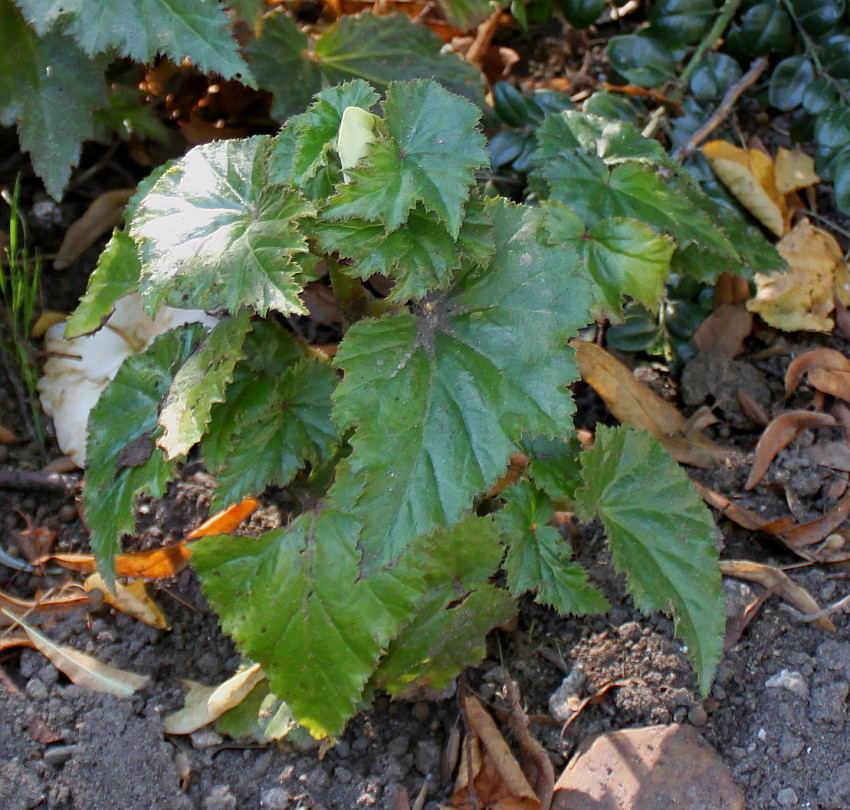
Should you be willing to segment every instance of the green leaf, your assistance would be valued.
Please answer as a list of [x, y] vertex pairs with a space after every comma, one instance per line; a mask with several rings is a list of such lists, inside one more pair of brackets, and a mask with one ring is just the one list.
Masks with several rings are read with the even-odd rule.
[[570, 561], [571, 548], [553, 527], [547, 525], [555, 512], [548, 498], [527, 481], [522, 481], [507, 489], [502, 495], [506, 504], [496, 515], [497, 524], [508, 546], [508, 551], [503, 566], [506, 571], [511, 592], [517, 597], [528, 591], [533, 591], [537, 602], [551, 606], [561, 614], [583, 615], [605, 611], [611, 607], [601, 593], [589, 583], [584, 569], [576, 563]]
[[821, 78], [812, 82], [804, 89], [801, 101], [806, 111], [813, 115], [817, 115], [827, 110], [839, 101], [838, 93], [832, 83], [827, 78]]
[[658, 0], [652, 4], [648, 17], [651, 27], [652, 34], [672, 46], [692, 44], [703, 37], [707, 32], [718, 12], [714, 0]]
[[226, 630], [248, 657], [262, 665], [269, 678], [271, 691], [289, 704], [297, 721], [318, 738], [337, 735], [358, 706], [358, 700], [379, 659], [391, 641], [414, 614], [416, 601], [422, 593], [421, 575], [411, 563], [401, 562], [391, 571], [380, 571], [367, 578], [359, 578], [357, 540], [359, 524], [355, 517], [327, 507], [322, 512], [306, 512], [284, 529], [274, 530], [257, 539], [227, 536], [202, 539], [192, 545], [192, 563], [201, 577], [203, 590]]
[[516, 611], [516, 601], [509, 593], [487, 582], [499, 565], [503, 552], [498, 535], [490, 518], [467, 517], [451, 531], [441, 530], [436, 532], [430, 542], [433, 549], [421, 555], [421, 565], [424, 570], [423, 596], [417, 604], [414, 616], [392, 643], [373, 676], [371, 687], [380, 687], [394, 697], [403, 697], [427, 688], [432, 694], [442, 692], [456, 676], [485, 657], [485, 636], [493, 628], [513, 617]]
[[579, 255], [587, 271], [595, 283], [594, 292], [599, 304], [604, 311], [616, 317], [622, 312], [623, 296], [629, 296], [651, 309], [657, 309], [669, 274], [670, 262], [675, 246], [670, 237], [658, 235], [651, 227], [634, 219], [622, 218], [604, 219], [588, 232], [579, 216], [564, 204], [551, 202], [543, 204], [550, 243], [567, 245]]
[[352, 78], [362, 78], [380, 91], [387, 87], [390, 83], [418, 79], [433, 79], [452, 92], [465, 97], [479, 106], [483, 106], [483, 82], [479, 70], [453, 54], [443, 53], [443, 42], [425, 26], [415, 24], [403, 13], [381, 16], [365, 13], [343, 17], [316, 41], [311, 56], [318, 65], [327, 84], [337, 84]]
[[346, 273], [365, 280], [378, 272], [397, 282], [388, 298], [391, 302], [422, 298], [426, 293], [445, 288], [461, 266], [484, 266], [495, 251], [492, 228], [492, 211], [479, 200], [468, 203], [457, 240], [453, 239], [447, 228], [418, 206], [411, 212], [404, 226], [390, 233], [381, 224], [355, 219], [338, 222], [321, 222], [312, 229], [321, 250], [328, 253], [336, 252], [356, 263], [343, 269]]
[[608, 42], [606, 50], [611, 66], [628, 81], [642, 87], [653, 87], [675, 78], [676, 59], [671, 50], [663, 43], [649, 36], [637, 33], [612, 37]]
[[304, 358], [293, 340], [281, 327], [269, 322], [256, 322], [244, 346], [246, 358], [236, 365], [224, 402], [212, 407], [209, 431], [203, 440], [202, 449], [206, 465], [215, 474], [218, 486], [213, 499], [213, 509], [220, 509], [239, 501], [246, 495], [258, 495], [269, 485], [285, 486], [307, 462], [318, 464], [330, 458], [338, 441], [337, 433], [330, 418], [330, 398], [336, 383], [336, 377], [328, 365]]
[[821, 60], [824, 71], [834, 78], [839, 79], [850, 79], [850, 35], [844, 34], [839, 34], [828, 38], [821, 52]]
[[90, 55], [117, 50], [121, 55], [143, 63], [153, 63], [158, 54], [167, 55], [178, 64], [188, 57], [202, 72], [216, 72], [226, 79], [238, 78], [245, 83], [254, 85], [247, 66], [239, 54], [237, 44], [230, 33], [228, 19], [222, 6], [202, 0], [97, 0], [18, 0], [29, 20], [40, 34], [44, 34], [61, 17], [84, 51]]
[[354, 180], [342, 186], [338, 194], [323, 212], [323, 219], [344, 219], [355, 217], [383, 223], [390, 233], [406, 221], [410, 211], [420, 202], [447, 226], [452, 238], [457, 238], [463, 217], [463, 207], [469, 196], [476, 168], [489, 165], [484, 139], [476, 127], [481, 112], [467, 101], [449, 93], [434, 82], [417, 81], [404, 84], [394, 83], [389, 86], [383, 106], [388, 137], [381, 138], [369, 145], [366, 156], [357, 167], [348, 170]]
[[785, 53], [793, 48], [794, 39], [791, 20], [787, 13], [778, 4], [771, 2], [763, 2], [749, 8], [742, 18], [739, 32], [740, 44], [751, 58], [774, 53]]
[[572, 502], [576, 491], [581, 484], [579, 456], [580, 448], [577, 436], [574, 431], [567, 438], [553, 438], [542, 436], [536, 437], [532, 440], [525, 440], [522, 444], [523, 452], [528, 456], [530, 463], [529, 472], [536, 486], [554, 500]]
[[143, 352], [127, 358], [110, 384], [104, 390], [90, 416], [86, 451], [87, 465], [83, 502], [91, 535], [91, 546], [101, 572], [109, 584], [114, 578], [114, 557], [120, 550], [120, 537], [135, 530], [134, 506], [137, 495], [144, 493], [160, 498], [173, 475], [175, 465], [154, 445], [161, 429], [157, 425], [159, 407], [177, 371], [190, 355], [204, 334], [203, 327], [191, 325], [173, 330], [159, 337]]
[[11, 0], [0, 0], [0, 124], [7, 126], [17, 125], [21, 148], [30, 153], [35, 172], [42, 179], [49, 194], [60, 200], [72, 170], [79, 160], [82, 142], [94, 134], [93, 111], [105, 104], [107, 96], [103, 76], [104, 60], [91, 61], [83, 54], [69, 36], [58, 30], [40, 37], [28, 26]]
[[556, 435], [567, 425], [573, 405], [566, 387], [578, 375], [566, 340], [589, 320], [590, 287], [578, 273], [577, 261], [560, 248], [546, 246], [541, 237], [541, 211], [500, 201], [493, 202], [496, 252], [488, 268], [464, 272], [448, 291], [424, 302], [416, 315], [408, 313], [357, 323], [346, 335], [335, 360], [346, 374], [335, 396], [334, 417], [341, 428], [356, 427], [350, 464], [365, 483], [355, 511], [365, 519], [361, 541], [366, 569], [392, 562], [419, 535], [456, 524], [475, 495], [491, 487], [502, 473], [522, 433]]
[[835, 161], [833, 169], [834, 181], [834, 191], [837, 206], [843, 213], [848, 214], [850, 211], [850, 145], [839, 153]]
[[115, 230], [110, 240], [98, 259], [97, 265], [89, 278], [87, 289], [77, 308], [67, 321], [65, 334], [68, 339], [92, 332], [101, 326], [103, 320], [113, 311], [115, 301], [123, 295], [138, 290], [140, 271], [138, 255], [134, 243], [124, 231]]
[[817, 35], [833, 30], [838, 25], [845, 11], [845, 0], [820, 0], [816, 3], [811, 3], [806, 0], [791, 0], [791, 4], [794, 10], [797, 21], [811, 34]]
[[222, 319], [211, 331], [203, 343], [187, 360], [176, 374], [161, 410], [159, 423], [165, 431], [156, 444], [165, 451], [168, 461], [184, 455], [205, 435], [213, 405], [224, 400], [226, 388], [231, 379], [236, 362], [244, 357], [242, 344], [251, 326], [251, 312], [243, 309], [238, 315]]
[[284, 14], [275, 14], [264, 21], [260, 38], [250, 42], [243, 48], [243, 53], [260, 87], [273, 92], [271, 115], [279, 121], [286, 121], [289, 117], [306, 109], [313, 97], [322, 88], [322, 74], [317, 64], [305, 56], [310, 50], [310, 39], [303, 33], [292, 19]]
[[742, 70], [737, 60], [726, 54], [714, 52], [707, 52], [691, 76], [690, 89], [695, 98], [704, 99], [720, 99], [730, 87], [742, 77]]
[[439, 4], [444, 11], [450, 23], [462, 31], [467, 31], [476, 26], [492, 13], [492, 9], [489, 0], [440, 0]]
[[598, 425], [593, 448], [581, 456], [586, 487], [578, 492], [577, 507], [582, 520], [601, 517], [613, 555], [615, 567], [626, 574], [628, 589], [640, 611], [673, 611], [676, 633], [687, 642], [689, 656], [695, 665], [703, 694], [707, 693], [722, 650], [724, 611], [720, 574], [714, 542], [715, 530], [713, 519], [685, 473], [668, 455], [657, 440], [648, 434], [623, 427], [613, 429]]
[[139, 204], [130, 231], [138, 246], [142, 270], [142, 292], [149, 310], [156, 311], [162, 303], [181, 307], [187, 301], [209, 311], [235, 312], [247, 305], [263, 316], [270, 308], [284, 314], [307, 313], [299, 297], [302, 285], [298, 254], [308, 252], [307, 244], [300, 231], [298, 217], [310, 216], [312, 209], [294, 189], [266, 184], [269, 138], [264, 136], [241, 140], [228, 140], [197, 146], [162, 175]]
[[557, 6], [571, 25], [579, 29], [584, 29], [595, 23], [605, 8], [605, 0], [556, 0]]
[[811, 85], [815, 78], [814, 68], [811, 62], [803, 56], [794, 56], [783, 60], [774, 69], [770, 78], [768, 93], [770, 104], [784, 111], [791, 110], [801, 105], [805, 90]]
[[527, 99], [512, 85], [504, 81], [498, 81], [493, 86], [494, 109], [497, 115], [510, 126], [520, 128], [527, 126], [530, 122], [530, 107]]

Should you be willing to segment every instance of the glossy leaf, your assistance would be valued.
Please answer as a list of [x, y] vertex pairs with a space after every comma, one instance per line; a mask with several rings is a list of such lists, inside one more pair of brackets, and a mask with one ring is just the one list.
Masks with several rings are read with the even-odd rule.
[[804, 93], [814, 80], [815, 76], [814, 68], [811, 62], [803, 56], [795, 56], [785, 59], [776, 66], [771, 75], [769, 85], [769, 100], [772, 105], [784, 111], [794, 109], [802, 103]]
[[617, 569], [626, 573], [627, 587], [640, 611], [673, 611], [676, 633], [688, 644], [688, 654], [695, 666], [703, 694], [707, 693], [721, 652], [724, 622], [723, 598], [714, 540], [715, 532], [714, 521], [686, 475], [649, 434], [625, 428], [612, 429], [599, 425], [593, 448], [581, 455], [586, 487], [578, 493], [577, 507], [584, 520], [597, 516], [602, 520]]
[[528, 591], [535, 592], [535, 601], [552, 606], [558, 613], [581, 615], [606, 611], [610, 606], [603, 595], [589, 583], [584, 569], [576, 563], [570, 561], [571, 548], [554, 528], [548, 525], [554, 511], [549, 500], [532, 485], [525, 481], [511, 487], [503, 493], [505, 504], [496, 517], [497, 524], [508, 546], [508, 551], [503, 565], [507, 573], [509, 588], [517, 597]]
[[806, 0], [790, 0], [797, 20], [809, 33], [816, 35], [825, 33], [833, 29], [839, 23], [845, 11], [845, 0], [820, 0], [816, 3], [811, 3]]
[[584, 29], [595, 23], [605, 9], [605, 0], [556, 0], [557, 6], [571, 25], [578, 29]]
[[717, 14], [717, 8], [713, 0], [658, 0], [652, 4], [648, 17], [653, 35], [673, 46], [692, 44], [701, 38], [708, 30]]
[[138, 245], [141, 267], [141, 290], [149, 309], [155, 311], [164, 303], [181, 307], [187, 299], [205, 310], [236, 312], [244, 305], [263, 315], [271, 309], [286, 314], [307, 312], [298, 296], [302, 289], [301, 268], [295, 258], [309, 249], [300, 229], [299, 218], [311, 215], [312, 209], [293, 189], [266, 185], [269, 139], [264, 136], [241, 140], [219, 141], [194, 148], [160, 177], [139, 204], [129, 232]]
[[763, 2], [748, 8], [741, 21], [739, 35], [741, 44], [751, 58], [776, 53], [785, 53], [793, 47], [792, 23], [788, 15], [782, 8], [771, 2]]
[[822, 78], [812, 81], [804, 90], [801, 99], [804, 108], [811, 114], [816, 115], [828, 109], [838, 101], [838, 94], [833, 85], [828, 79]]
[[703, 58], [691, 76], [690, 89], [696, 99], [717, 99], [722, 97], [730, 86], [740, 79], [743, 74], [739, 63], [729, 55], [715, 52], [708, 52]]
[[628, 81], [642, 87], [655, 87], [675, 77], [676, 60], [670, 49], [659, 40], [640, 34], [629, 34], [612, 37], [608, 42], [606, 50], [611, 66]]
[[573, 405], [565, 386], [577, 376], [573, 361], [563, 342], [587, 321], [590, 289], [577, 272], [577, 262], [558, 247], [546, 247], [540, 238], [541, 212], [500, 202], [493, 203], [496, 252], [488, 268], [463, 273], [448, 291], [425, 303], [417, 314], [402, 314], [356, 324], [345, 336], [335, 362], [346, 374], [335, 396], [334, 417], [342, 429], [353, 427], [351, 466], [366, 483], [355, 510], [365, 520], [361, 541], [366, 570], [394, 561], [417, 535], [431, 533], [437, 526], [453, 526], [476, 494], [490, 488], [501, 475], [523, 431], [555, 436], [568, 421]]

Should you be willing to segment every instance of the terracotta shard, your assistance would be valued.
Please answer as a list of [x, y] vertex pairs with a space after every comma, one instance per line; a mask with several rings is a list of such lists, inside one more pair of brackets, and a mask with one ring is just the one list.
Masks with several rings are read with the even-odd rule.
[[673, 808], [699, 808], [703, 810], [744, 810], [744, 794], [733, 780], [730, 770], [715, 751], [691, 725], [668, 725], [608, 732], [584, 742], [557, 782], [552, 810], [586, 810], [591, 807], [624, 810], [669, 810]]

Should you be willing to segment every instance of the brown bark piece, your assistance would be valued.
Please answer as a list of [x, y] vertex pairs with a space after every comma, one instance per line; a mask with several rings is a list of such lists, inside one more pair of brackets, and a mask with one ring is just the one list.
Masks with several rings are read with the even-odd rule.
[[674, 724], [609, 732], [585, 741], [558, 780], [552, 810], [586, 810], [591, 807], [606, 808], [613, 810], [668, 810], [675, 807], [708, 810], [744, 810], [744, 794], [732, 779], [731, 771], [715, 751], [692, 726]]

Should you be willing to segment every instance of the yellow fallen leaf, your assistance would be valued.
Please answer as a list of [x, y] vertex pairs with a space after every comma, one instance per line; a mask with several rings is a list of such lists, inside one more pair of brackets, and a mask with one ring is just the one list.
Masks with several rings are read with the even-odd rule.
[[103, 601], [107, 604], [128, 615], [158, 629], [170, 629], [169, 623], [161, 610], [150, 597], [147, 592], [145, 583], [139, 579], [126, 586], [116, 580], [114, 584], [114, 592], [110, 590], [98, 571], [90, 575], [83, 583], [84, 591], [100, 590], [103, 594]]
[[47, 657], [54, 666], [63, 673], [75, 684], [120, 697], [126, 697], [134, 693], [149, 681], [149, 677], [126, 671], [109, 665], [69, 647], [57, 644], [7, 610], [0, 608], [4, 614], [23, 629], [37, 650]]
[[266, 677], [259, 664], [254, 664], [236, 673], [229, 679], [216, 686], [207, 686], [189, 681], [189, 689], [185, 699], [183, 708], [163, 719], [164, 732], [172, 734], [188, 734], [216, 720], [225, 712], [241, 703], [254, 688]]
[[576, 361], [583, 378], [605, 402], [610, 411], [619, 421], [647, 431], [657, 438], [674, 458], [682, 463], [704, 468], [711, 467], [733, 456], [733, 452], [716, 444], [698, 432], [685, 433], [687, 420], [674, 406], [654, 393], [634, 377], [631, 370], [601, 347], [587, 341], [573, 340], [570, 344], [575, 350]]
[[50, 327], [67, 319], [67, 313], [47, 310], [41, 313], [37, 319], [31, 330], [31, 337], [36, 338], [42, 337]]
[[757, 292], [755, 297], [747, 302], [747, 310], [758, 314], [769, 324], [785, 331], [808, 330], [830, 332], [834, 326], [833, 318], [828, 317], [834, 308], [834, 293], [844, 303], [850, 303], [850, 286], [847, 279], [847, 270], [840, 247], [832, 235], [814, 226], [807, 220], [802, 220], [776, 244], [777, 249], [791, 270], [767, 275], [756, 273], [755, 278]]
[[777, 152], [774, 167], [774, 174], [777, 191], [782, 195], [806, 188], [818, 183], [821, 179], [815, 171], [813, 158], [799, 149], [789, 150], [784, 147], [780, 147]]
[[787, 207], [784, 198], [777, 189], [773, 162], [769, 155], [757, 149], [742, 149], [722, 140], [715, 140], [704, 144], [702, 151], [717, 175], [730, 191], [757, 219], [777, 236], [781, 237], [786, 231]]
[[64, 270], [102, 235], [111, 231], [123, 222], [125, 206], [136, 191], [132, 188], [124, 188], [106, 192], [97, 197], [89, 206], [82, 216], [68, 228], [53, 264], [55, 270]]

